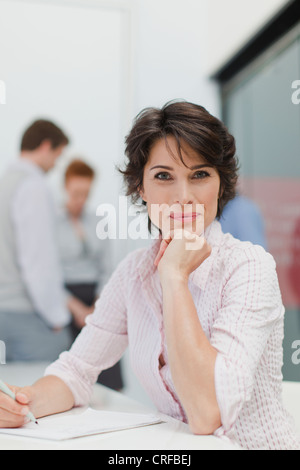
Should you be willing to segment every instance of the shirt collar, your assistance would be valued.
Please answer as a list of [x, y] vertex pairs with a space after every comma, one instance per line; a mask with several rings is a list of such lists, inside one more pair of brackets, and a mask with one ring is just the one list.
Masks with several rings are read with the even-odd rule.
[[[212, 253], [190, 276], [190, 280], [199, 287], [204, 290], [213, 262], [219, 250], [223, 234], [221, 225], [216, 219], [205, 231], [205, 238], [210, 246], [212, 247]], [[153, 242], [151, 246], [143, 253], [139, 263], [138, 262], [137, 270], [142, 281], [145, 281], [149, 276], [154, 275], [157, 269], [154, 262], [160, 247], [161, 237]]]

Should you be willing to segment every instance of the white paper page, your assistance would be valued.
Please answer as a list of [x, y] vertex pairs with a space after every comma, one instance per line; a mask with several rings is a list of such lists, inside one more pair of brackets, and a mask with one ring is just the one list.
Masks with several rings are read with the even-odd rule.
[[51, 417], [38, 420], [38, 425], [32, 422], [21, 428], [15, 429], [0, 429], [0, 433], [5, 434], [58, 441], [70, 439], [109, 432], [117, 431], [139, 427], [162, 423], [161, 419], [154, 415], [147, 415], [128, 413], [103, 411], [99, 411], [89, 408], [81, 414], [69, 415], [57, 415], [57, 417]]

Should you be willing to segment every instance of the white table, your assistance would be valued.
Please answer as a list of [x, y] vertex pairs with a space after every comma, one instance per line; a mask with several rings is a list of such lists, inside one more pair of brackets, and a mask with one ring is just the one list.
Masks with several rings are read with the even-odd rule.
[[[234, 448], [225, 442], [213, 436], [196, 436], [191, 433], [188, 426], [180, 421], [176, 420], [164, 415], [159, 415], [166, 423], [140, 428], [92, 436], [59, 442], [48, 441], [0, 434], [0, 450], [102, 450], [202, 450], [230, 450]], [[153, 414], [153, 410], [121, 394], [100, 385], [96, 385], [90, 405], [94, 409], [110, 411], [145, 413]], [[20, 386], [30, 385], [43, 375], [46, 364], [14, 364], [0, 366], [0, 378], [10, 384]], [[74, 409], [67, 413], [75, 413], [79, 411]]]

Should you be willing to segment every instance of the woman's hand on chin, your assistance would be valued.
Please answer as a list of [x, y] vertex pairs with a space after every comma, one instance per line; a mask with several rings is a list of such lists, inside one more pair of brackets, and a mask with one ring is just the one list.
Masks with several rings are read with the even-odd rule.
[[161, 243], [160, 248], [154, 263], [157, 267], [160, 275], [161, 280], [166, 279], [178, 278], [187, 281], [190, 274], [198, 268], [210, 255], [212, 250], [203, 235], [199, 236], [184, 229], [177, 229], [168, 233], [163, 239]]

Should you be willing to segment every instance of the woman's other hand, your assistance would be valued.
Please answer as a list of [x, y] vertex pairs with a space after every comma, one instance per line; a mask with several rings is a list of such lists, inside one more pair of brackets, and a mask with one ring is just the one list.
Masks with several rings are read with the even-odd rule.
[[27, 414], [31, 411], [34, 400], [34, 391], [32, 387], [24, 387], [24, 388], [9, 386], [8, 387], [14, 392], [16, 396], [16, 400], [12, 399], [7, 395], [1, 392], [0, 393], [0, 428], [18, 428], [24, 425], [30, 421], [27, 417]]

